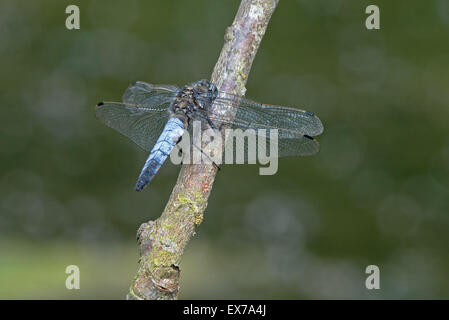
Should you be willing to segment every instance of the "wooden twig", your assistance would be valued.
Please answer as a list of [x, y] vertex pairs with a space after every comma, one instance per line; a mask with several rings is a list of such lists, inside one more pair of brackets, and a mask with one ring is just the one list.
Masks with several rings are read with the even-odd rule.
[[[179, 265], [183, 251], [195, 230], [201, 223], [217, 170], [213, 164], [191, 164], [182, 166], [178, 179], [167, 204], [162, 214], [157, 220], [143, 223], [139, 229], [137, 235], [141, 256], [136, 274], [127, 296], [128, 299], [177, 299], [179, 290], [180, 269]], [[245, 86], [251, 66], [273, 12], [278, 4], [278, 0], [242, 0], [232, 26], [227, 28], [224, 45], [210, 80], [217, 86], [218, 90], [243, 96], [246, 90]]]

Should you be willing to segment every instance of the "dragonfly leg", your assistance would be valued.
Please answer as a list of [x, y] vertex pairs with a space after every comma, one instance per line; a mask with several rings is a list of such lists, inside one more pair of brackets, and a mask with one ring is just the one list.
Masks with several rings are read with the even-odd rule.
[[207, 118], [207, 121], [210, 127], [215, 130], [219, 130], [218, 129], [215, 125], [211, 120], [210, 118]]
[[207, 154], [203, 152], [203, 150], [194, 143], [191, 144], [196, 148], [211, 161], [215, 167], [219, 170], [221, 170], [221, 169]]

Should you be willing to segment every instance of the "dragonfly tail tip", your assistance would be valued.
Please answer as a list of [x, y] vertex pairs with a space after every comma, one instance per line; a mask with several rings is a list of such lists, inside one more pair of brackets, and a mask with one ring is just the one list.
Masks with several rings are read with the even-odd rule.
[[143, 190], [143, 189], [149, 184], [144, 182], [138, 181], [135, 187], [135, 190], [139, 192]]

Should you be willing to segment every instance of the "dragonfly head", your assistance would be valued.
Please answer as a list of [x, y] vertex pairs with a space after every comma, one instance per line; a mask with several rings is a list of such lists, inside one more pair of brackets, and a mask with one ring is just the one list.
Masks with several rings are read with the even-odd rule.
[[201, 108], [206, 109], [211, 106], [213, 102], [218, 95], [218, 91], [215, 85], [209, 81], [204, 79], [202, 80], [196, 81], [193, 85], [193, 95], [197, 103]]

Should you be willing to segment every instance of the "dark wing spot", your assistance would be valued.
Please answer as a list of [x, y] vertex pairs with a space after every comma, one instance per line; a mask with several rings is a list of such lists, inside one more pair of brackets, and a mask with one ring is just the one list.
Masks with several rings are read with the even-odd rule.
[[136, 85], [137, 81], [134, 81], [130, 84], [132, 85]]
[[99, 106], [101, 106], [105, 103], [101, 102], [100, 102], [96, 105]]
[[314, 140], [314, 138], [308, 135], [304, 135], [305, 138], [312, 140]]
[[305, 113], [310, 116], [314, 117], [316, 115], [312, 112], [306, 111]]

